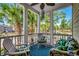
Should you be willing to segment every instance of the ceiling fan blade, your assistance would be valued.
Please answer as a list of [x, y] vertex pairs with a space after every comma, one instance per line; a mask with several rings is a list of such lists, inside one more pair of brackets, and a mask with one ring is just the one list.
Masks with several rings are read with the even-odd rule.
[[45, 3], [49, 6], [54, 6], [56, 4], [54, 3]]
[[39, 3], [32, 3], [31, 6], [37, 5]]

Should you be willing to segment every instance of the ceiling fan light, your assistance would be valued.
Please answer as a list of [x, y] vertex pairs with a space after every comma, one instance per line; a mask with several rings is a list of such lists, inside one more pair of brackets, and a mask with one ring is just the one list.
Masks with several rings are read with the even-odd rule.
[[44, 9], [45, 5], [43, 2], [40, 6], [41, 9]]

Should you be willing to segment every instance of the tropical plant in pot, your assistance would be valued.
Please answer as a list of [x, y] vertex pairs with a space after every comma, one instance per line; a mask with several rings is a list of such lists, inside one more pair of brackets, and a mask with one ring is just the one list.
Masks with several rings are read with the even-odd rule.
[[60, 50], [65, 50], [66, 48], [65, 43], [66, 45], [66, 40], [65, 39], [62, 39], [58, 40], [56, 44], [58, 46], [56, 48]]
[[68, 51], [69, 46], [71, 45], [72, 46], [72, 50], [75, 50], [79, 48], [78, 45], [79, 45], [77, 41], [76, 40], [72, 38], [70, 41], [70, 39], [66, 40], [67, 39], [61, 39], [57, 41], [56, 46], [57, 44], [56, 48], [60, 50], [67, 51]]

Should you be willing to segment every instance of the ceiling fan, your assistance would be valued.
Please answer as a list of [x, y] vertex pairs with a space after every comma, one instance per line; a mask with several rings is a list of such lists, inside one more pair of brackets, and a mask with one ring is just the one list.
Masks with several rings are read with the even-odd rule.
[[45, 14], [44, 10], [45, 4], [48, 6], [55, 6], [55, 3], [32, 3], [31, 6], [36, 6], [34, 5], [40, 4], [41, 13], [42, 19], [44, 18], [44, 14]]

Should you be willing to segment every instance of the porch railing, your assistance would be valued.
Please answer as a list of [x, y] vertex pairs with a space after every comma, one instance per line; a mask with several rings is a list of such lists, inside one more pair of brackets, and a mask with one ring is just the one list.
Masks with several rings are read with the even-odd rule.
[[0, 37], [0, 55], [4, 55], [5, 51], [3, 45], [3, 40], [8, 37], [8, 38], [12, 39], [13, 44], [17, 47], [19, 45], [24, 44], [24, 41], [23, 36], [25, 35], [15, 35], [11, 36], [8, 36]]
[[53, 34], [53, 40], [55, 45], [56, 43], [56, 42], [62, 38], [67, 40], [69, 36], [70, 37], [72, 38], [72, 35], [70, 34]]
[[[72, 39], [72, 35], [70, 34], [53, 34], [53, 36], [51, 42], [52, 40], [55, 45], [56, 43], [56, 42], [62, 38], [66, 39], [66, 41], [68, 37], [71, 37]], [[28, 39], [30, 40], [27, 42], [32, 43], [31, 40], [32, 38], [34, 41], [34, 43], [37, 43], [37, 41], [39, 38], [38, 37], [38, 33], [33, 33], [35, 34], [29, 34]], [[43, 33], [41, 34], [47, 37], [47, 43], [50, 44], [50, 33]]]
[[[17, 46], [18, 44], [22, 45], [20, 44], [24, 44], [24, 35], [13, 35], [15, 36], [10, 36], [0, 37], [0, 55], [4, 55], [5, 52], [3, 46], [3, 40], [7, 37], [11, 39], [12, 39], [14, 45]], [[68, 37], [72, 37], [72, 35], [66, 34], [53, 34], [53, 38], [52, 39], [54, 43], [55, 44], [57, 40], [61, 40], [59, 39], [63, 38], [67, 39]], [[37, 41], [39, 38], [38, 39], [38, 34], [36, 33], [32, 33], [34, 34], [28, 34], [28, 41], [31, 45], [31, 43], [37, 43]], [[50, 34], [47, 34], [43, 33], [41, 34], [47, 37], [47, 43], [50, 44]], [[32, 41], [33, 38], [33, 42]]]

